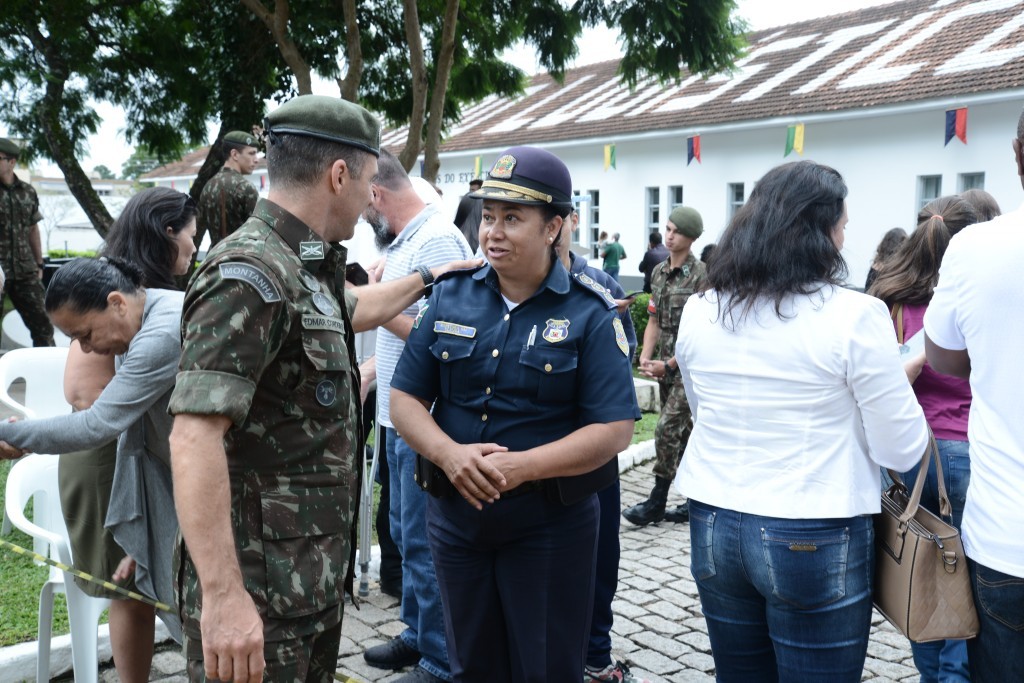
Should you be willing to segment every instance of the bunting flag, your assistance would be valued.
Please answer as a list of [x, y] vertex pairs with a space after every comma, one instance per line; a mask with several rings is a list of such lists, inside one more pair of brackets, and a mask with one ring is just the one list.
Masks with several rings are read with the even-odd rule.
[[474, 165], [473, 178], [477, 179], [481, 178], [483, 173], [482, 168], [482, 156], [476, 156], [474, 160]]
[[265, 189], [266, 174], [261, 174], [260, 177], [260, 188], [261, 190]]
[[784, 157], [795, 151], [802, 156], [804, 147], [804, 124], [796, 124], [788, 127]]
[[170, 184], [170, 188], [173, 189], [175, 189], [175, 185], [173, 179]]
[[947, 145], [954, 136], [961, 140], [965, 144], [967, 144], [967, 135], [966, 131], [967, 125], [967, 108], [959, 108], [946, 111], [945, 134], [945, 140], [944, 145]]
[[701, 164], [701, 145], [700, 136], [697, 135], [687, 138], [687, 167], [695, 159]]
[[616, 169], [616, 148], [615, 144], [609, 144], [604, 146], [604, 169], [606, 172], [609, 168]]

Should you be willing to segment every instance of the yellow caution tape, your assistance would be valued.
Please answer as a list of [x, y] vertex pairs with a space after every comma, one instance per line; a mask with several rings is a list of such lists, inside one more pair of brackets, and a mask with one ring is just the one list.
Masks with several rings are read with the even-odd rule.
[[343, 683], [364, 683], [357, 679], [349, 677], [343, 674], [335, 673], [334, 675], [334, 679]]
[[101, 579], [12, 543], [0, 538], [0, 547], [6, 548], [16, 553], [55, 567], [93, 584], [101, 586], [111, 591], [154, 607], [159, 610], [173, 613], [174, 609], [169, 605], [152, 599], [136, 592], [128, 590], [111, 582]]

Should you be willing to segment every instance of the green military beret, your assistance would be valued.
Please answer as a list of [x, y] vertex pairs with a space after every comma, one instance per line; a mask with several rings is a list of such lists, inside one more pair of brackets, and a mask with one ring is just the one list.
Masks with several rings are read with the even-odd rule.
[[20, 156], [21, 152], [21, 148], [17, 144], [10, 140], [5, 138], [0, 138], [0, 153], [16, 158]]
[[223, 137], [223, 141], [237, 145], [253, 147], [258, 147], [258, 140], [253, 134], [240, 131], [233, 131], [228, 133]]
[[380, 151], [380, 123], [374, 115], [359, 105], [335, 97], [312, 95], [301, 95], [285, 103], [266, 117], [264, 126], [272, 141], [275, 134], [290, 134], [319, 138], [354, 147], [378, 156]]
[[696, 239], [700, 237], [703, 231], [703, 224], [701, 216], [694, 208], [679, 206], [672, 210], [669, 216], [669, 220], [676, 228], [678, 232], [692, 239]]

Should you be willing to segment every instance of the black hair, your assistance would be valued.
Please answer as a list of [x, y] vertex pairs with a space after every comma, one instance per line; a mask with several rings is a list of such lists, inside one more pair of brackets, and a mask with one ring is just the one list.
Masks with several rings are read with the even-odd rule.
[[782, 303], [793, 294], [810, 295], [826, 284], [841, 285], [848, 268], [833, 240], [833, 230], [843, 216], [847, 188], [841, 175], [832, 168], [809, 161], [798, 161], [781, 165], [771, 170], [757, 182], [746, 204], [738, 210], [726, 229], [714, 253], [707, 276], [708, 287], [718, 291], [720, 314], [724, 303], [728, 327], [744, 319], [759, 302], [773, 301], [776, 316], [782, 318]]
[[[545, 226], [557, 216], [562, 218], [563, 224], [572, 212], [572, 205], [562, 205], [550, 203], [546, 203], [537, 207], [540, 209], [543, 225]], [[562, 236], [562, 231], [558, 230], [551, 245], [553, 253], [557, 255], [556, 251], [561, 242]]]
[[86, 313], [90, 311], [101, 311], [107, 308], [107, 297], [115, 290], [126, 295], [132, 295], [143, 289], [143, 272], [135, 265], [119, 258], [102, 257], [100, 258], [77, 258], [60, 267], [54, 274], [47, 289], [44, 304], [46, 312], [50, 314], [64, 307], [69, 307], [74, 313]]
[[712, 259], [716, 248], [716, 243], [706, 244], [703, 249], [700, 256], [700, 261], [709, 266]]
[[350, 146], [310, 136], [276, 133], [268, 137], [267, 152], [268, 175], [272, 187], [276, 184], [279, 189], [301, 189], [314, 185], [327, 169], [336, 161], [340, 159], [345, 161], [351, 176], [355, 179], [361, 178], [365, 164], [370, 157], [370, 153]]
[[652, 246], [656, 246], [661, 245], [663, 240], [661, 233], [657, 231], [653, 231], [649, 237], [649, 244]]
[[170, 289], [177, 289], [173, 269], [178, 256], [178, 248], [172, 236], [167, 233], [168, 226], [176, 236], [190, 223], [197, 213], [196, 205], [189, 195], [168, 188], [154, 187], [142, 191], [131, 198], [109, 231], [103, 251], [105, 256], [137, 264], [143, 275], [143, 284], [147, 287]]
[[1001, 215], [1001, 210], [995, 198], [989, 193], [981, 189], [975, 188], [962, 192], [960, 196], [972, 205], [978, 214], [978, 222], [987, 222]]
[[397, 190], [412, 186], [408, 174], [398, 158], [394, 155], [382, 149], [378, 161], [378, 171], [373, 179], [373, 183], [390, 190]]

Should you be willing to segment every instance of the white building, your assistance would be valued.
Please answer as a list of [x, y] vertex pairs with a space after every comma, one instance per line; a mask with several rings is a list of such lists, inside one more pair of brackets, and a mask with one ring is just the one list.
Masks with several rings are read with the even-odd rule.
[[[671, 208], [682, 202], [701, 211], [706, 231], [694, 248], [715, 241], [760, 176], [775, 165], [800, 158], [796, 152], [783, 158], [789, 125], [804, 124], [804, 158], [835, 167], [847, 179], [849, 217], [844, 254], [850, 266], [850, 284], [862, 285], [879, 238], [890, 227], [914, 228], [918, 208], [932, 198], [978, 186], [992, 193], [1005, 211], [1017, 207], [1022, 199], [1020, 181], [1013, 171], [1010, 143], [1024, 102], [1024, 2], [1020, 0], [908, 0], [749, 34], [750, 49], [733, 74], [704, 80], [684, 74], [679, 84], [640, 83], [633, 93], [619, 83], [616, 61], [570, 70], [561, 85], [546, 75], [534, 76], [523, 97], [513, 100], [492, 97], [467, 110], [442, 147], [438, 184], [452, 213], [466, 188], [479, 155], [485, 172], [504, 148], [521, 143], [542, 146], [558, 154], [569, 166], [576, 190], [592, 199], [582, 205], [581, 243], [592, 246], [600, 229], [620, 233], [629, 259], [623, 263], [622, 276], [634, 276], [651, 227], [663, 225]], [[944, 146], [946, 110], [967, 107], [967, 145], [956, 138]], [[687, 164], [687, 137], [700, 135], [702, 161]], [[403, 144], [406, 128], [386, 131], [382, 142], [389, 147]], [[616, 168], [604, 170], [604, 147], [615, 144]]]

